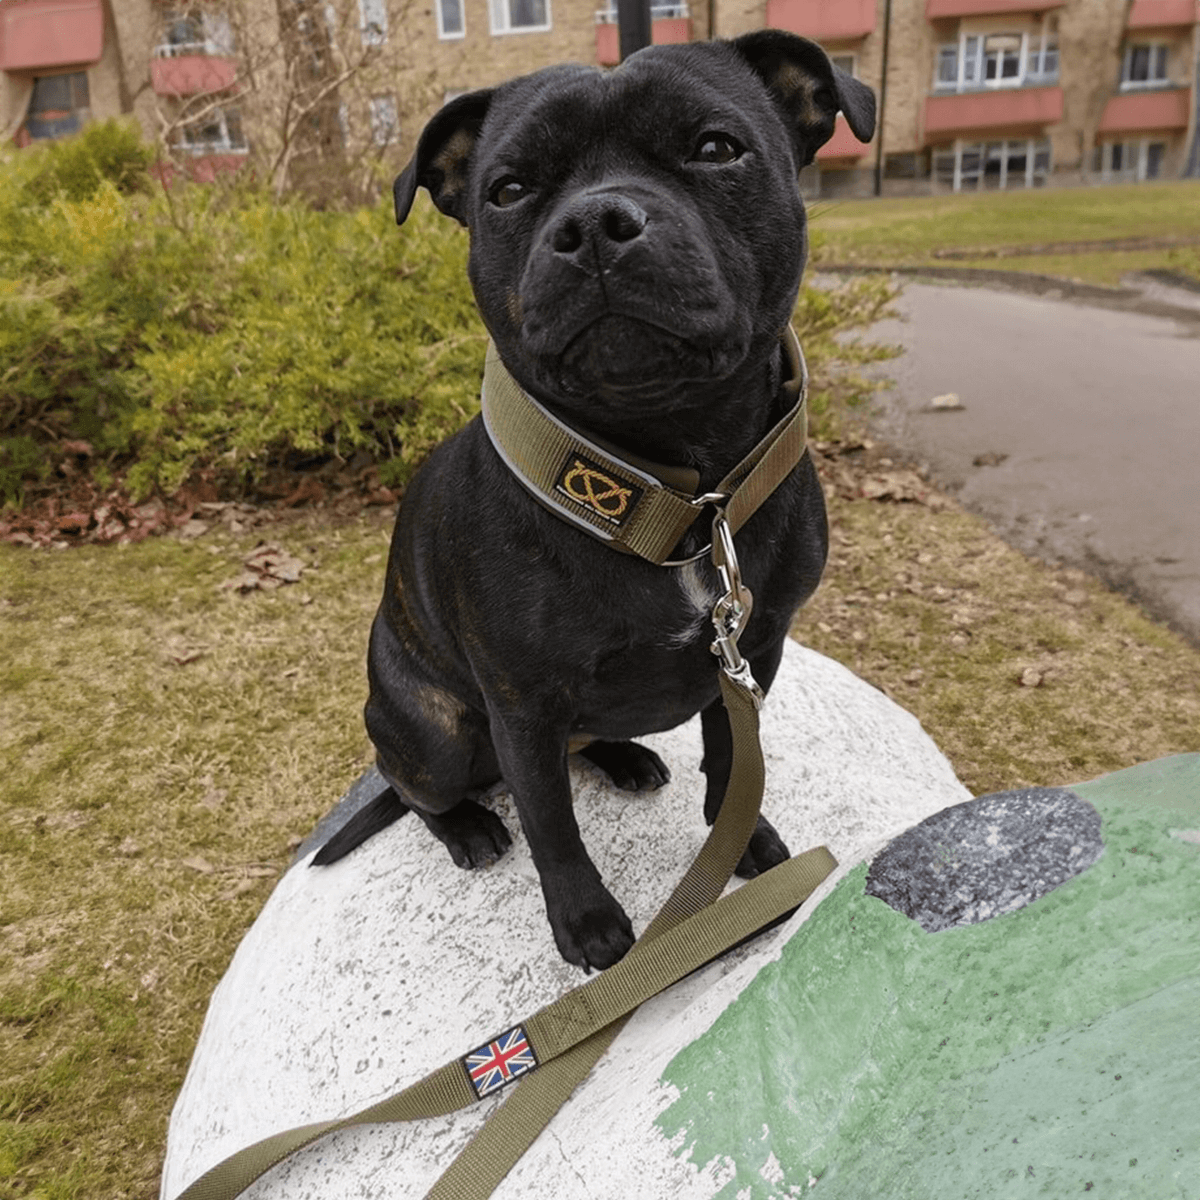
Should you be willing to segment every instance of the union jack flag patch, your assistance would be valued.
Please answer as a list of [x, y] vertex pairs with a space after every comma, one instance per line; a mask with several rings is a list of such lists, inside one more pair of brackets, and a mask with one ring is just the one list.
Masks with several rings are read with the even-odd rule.
[[539, 1064], [522, 1027], [516, 1026], [478, 1049], [465, 1055], [463, 1061], [471, 1084], [480, 1099], [498, 1090], [521, 1075], [532, 1070]]

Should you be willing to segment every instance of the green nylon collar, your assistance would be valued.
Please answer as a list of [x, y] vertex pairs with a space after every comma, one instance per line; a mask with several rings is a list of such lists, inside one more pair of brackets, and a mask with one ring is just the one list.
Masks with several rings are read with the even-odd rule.
[[[636, 554], [658, 565], [679, 565], [668, 557], [712, 498], [697, 495], [698, 475], [694, 470], [652, 463], [615, 447], [558, 419], [521, 388], [505, 367], [494, 344], [489, 342], [482, 389], [482, 415], [491, 443], [514, 475], [538, 500], [568, 522], [619, 549]], [[789, 325], [781, 338], [791, 372], [784, 391], [795, 399], [791, 409], [720, 483], [715, 491], [724, 495], [729, 526], [735, 533], [795, 467], [804, 453], [807, 433], [807, 369], [798, 339]]]

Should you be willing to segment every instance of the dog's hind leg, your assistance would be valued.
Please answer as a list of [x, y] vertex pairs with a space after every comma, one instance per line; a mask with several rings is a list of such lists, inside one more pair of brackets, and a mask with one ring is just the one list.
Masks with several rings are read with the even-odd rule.
[[579, 753], [605, 773], [616, 787], [629, 791], [656, 790], [669, 782], [670, 772], [666, 765], [654, 751], [637, 743], [629, 741], [608, 741], [596, 740], [581, 748]]
[[310, 862], [311, 866], [326, 866], [338, 861], [371, 837], [410, 811], [414, 812], [446, 847], [456, 865], [468, 869], [489, 865], [499, 859], [511, 846], [511, 837], [500, 818], [489, 810], [469, 799], [464, 799], [444, 813], [428, 813], [404, 802], [393, 786], [389, 788], [356, 812], [320, 849]]
[[466, 870], [492, 865], [511, 847], [512, 838], [504, 824], [492, 811], [470, 799], [464, 799], [447, 811], [437, 814], [424, 812], [415, 806], [411, 809], [446, 847], [456, 865]]

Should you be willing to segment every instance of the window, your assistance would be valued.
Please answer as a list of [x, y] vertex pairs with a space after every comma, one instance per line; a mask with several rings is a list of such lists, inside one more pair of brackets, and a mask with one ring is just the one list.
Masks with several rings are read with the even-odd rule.
[[1132, 44], [1127, 46], [1123, 58], [1121, 80], [1121, 89], [1132, 89], [1162, 86], [1168, 82], [1167, 70], [1168, 48], [1166, 44]]
[[937, 90], [963, 91], [979, 87], [983, 74], [983, 37], [963, 35], [958, 42], [939, 47], [935, 84]]
[[1008, 33], [981, 35], [962, 34], [958, 42], [938, 46], [933, 90], [962, 92], [982, 88], [1041, 86], [1058, 81], [1059, 61], [1057, 25], [1049, 20], [1033, 33]]
[[231, 56], [234, 52], [232, 29], [228, 17], [218, 12], [203, 12], [188, 10], [165, 10], [163, 18], [163, 41], [153, 50], [156, 57], [176, 57], [186, 55], [200, 55]]
[[1057, 34], [1049, 31], [1045, 31], [1039, 36], [1030, 37], [1026, 63], [1026, 81], [1033, 84], [1043, 84], [1057, 81], [1059, 74], [1059, 55]]
[[514, 32], [548, 30], [550, 26], [549, 0], [489, 0], [492, 34], [500, 34]]
[[923, 153], [918, 152], [903, 152], [884, 156], [884, 178], [891, 179], [915, 180], [927, 177], [927, 171]]
[[234, 106], [216, 107], [201, 118], [182, 125], [176, 134], [175, 147], [189, 154], [198, 155], [241, 153], [248, 152], [243, 130], [240, 111]]
[[973, 190], [1003, 190], [1044, 185], [1051, 171], [1051, 147], [1048, 139], [1008, 139], [989, 142], [966, 143], [960, 140], [951, 145], [937, 148], [933, 155], [933, 173], [936, 181], [954, 191]]
[[1104, 182], [1138, 182], [1161, 177], [1166, 150], [1166, 143], [1145, 138], [1120, 142], [1106, 142], [1097, 147], [1098, 168]]
[[465, 23], [462, 0], [437, 0], [438, 36], [443, 39], [458, 38], [465, 36]]
[[851, 76], [855, 75], [856, 62], [854, 54], [832, 54], [830, 57], [831, 64], [836, 68]]
[[959, 47], [957, 43], [939, 47], [937, 69], [935, 79], [935, 88], [940, 89], [957, 88], [959, 81]]
[[359, 0], [360, 16], [360, 26], [363, 46], [381, 46], [386, 44], [388, 39], [388, 13], [386, 0]]
[[399, 125], [395, 95], [383, 95], [370, 98], [370, 116], [372, 143], [376, 146], [386, 146], [399, 140]]
[[1021, 73], [1023, 36], [1019, 35], [1002, 34], [989, 36], [984, 39], [984, 79], [988, 84], [1016, 86], [1020, 81]]
[[32, 140], [59, 138], [78, 131], [90, 115], [90, 99], [87, 73], [81, 72], [35, 78], [32, 94], [24, 127]]

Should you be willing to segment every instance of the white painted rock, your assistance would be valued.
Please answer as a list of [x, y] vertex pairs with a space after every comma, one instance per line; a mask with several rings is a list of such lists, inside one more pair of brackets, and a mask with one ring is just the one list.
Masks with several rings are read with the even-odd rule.
[[[382, 1099], [531, 1014], [585, 978], [559, 958], [545, 918], [538, 881], [509, 797], [492, 802], [516, 838], [512, 850], [490, 870], [462, 872], [417, 819], [403, 818], [332, 868], [309, 869], [304, 860], [285, 875], [241, 945], [212, 1000], [192, 1064], [172, 1116], [160, 1196], [173, 1200], [188, 1183], [227, 1155], [277, 1130], [348, 1114]], [[825, 843], [843, 865], [787, 925], [689, 978], [640, 1008], [601, 1063], [496, 1192], [496, 1196], [564, 1200], [710, 1198], [728, 1182], [719, 1161], [698, 1167], [654, 1123], [678, 1094], [659, 1079], [671, 1058], [703, 1034], [781, 948], [848, 868], [874, 852], [886, 839], [969, 795], [942, 754], [911, 715], [834, 661], [790, 642], [761, 722], [768, 780], [764, 811], [794, 851]], [[647, 739], [673, 770], [672, 782], [655, 794], [620, 793], [585, 762], [572, 765], [576, 810], [585, 842], [605, 881], [641, 931], [690, 864], [705, 837], [699, 721]], [[357, 1128], [332, 1135], [280, 1165], [244, 1193], [248, 1200], [402, 1200], [422, 1197], [503, 1095], [446, 1118], [410, 1125]]]

